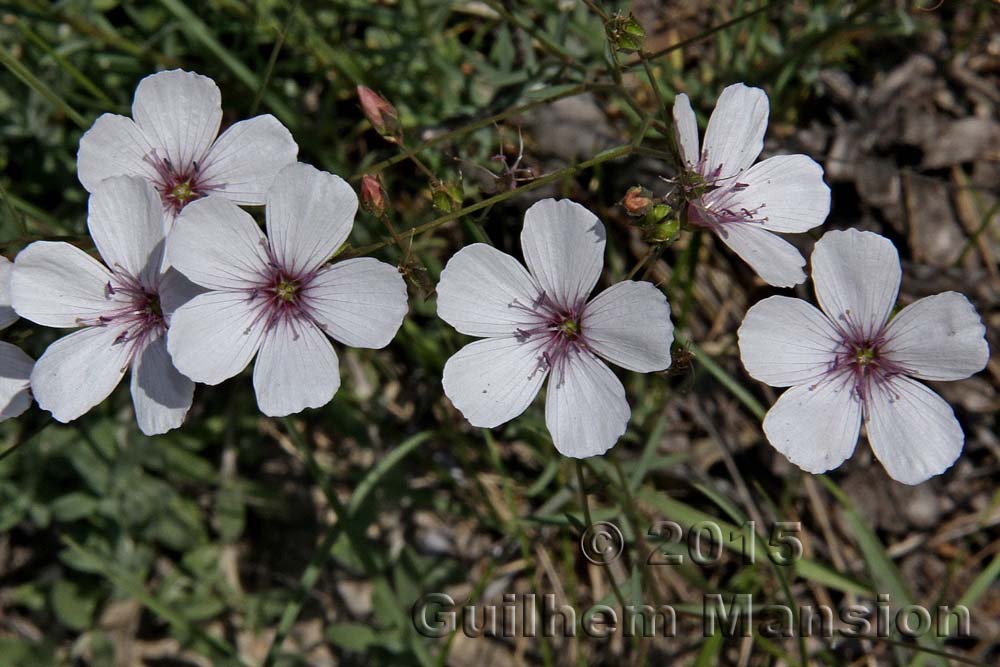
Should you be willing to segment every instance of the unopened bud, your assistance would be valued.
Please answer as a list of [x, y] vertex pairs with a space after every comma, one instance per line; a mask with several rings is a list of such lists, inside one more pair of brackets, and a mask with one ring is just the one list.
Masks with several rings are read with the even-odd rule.
[[630, 12], [629, 14], [617, 14], [606, 23], [606, 32], [611, 46], [616, 50], [622, 52], [636, 52], [641, 50], [645, 36], [645, 30]]
[[647, 215], [653, 207], [654, 203], [652, 197], [652, 193], [648, 190], [640, 186], [632, 186], [627, 192], [621, 203], [629, 215], [635, 217], [643, 217]]
[[461, 184], [454, 182], [442, 182], [433, 186], [433, 204], [435, 208], [445, 213], [450, 213], [460, 208], [463, 200], [463, 193]]
[[364, 86], [358, 86], [357, 91], [363, 113], [377, 132], [388, 140], [397, 143], [401, 140], [402, 130], [399, 123], [398, 112], [392, 104], [369, 88]]
[[672, 243], [679, 235], [681, 225], [678, 216], [674, 214], [671, 208], [665, 204], [659, 204], [653, 208], [647, 216], [646, 222], [650, 223], [646, 230], [645, 236], [648, 241], [656, 243]]
[[376, 216], [382, 216], [385, 212], [387, 204], [387, 197], [378, 176], [369, 174], [363, 176], [361, 183], [361, 202], [363, 209]]

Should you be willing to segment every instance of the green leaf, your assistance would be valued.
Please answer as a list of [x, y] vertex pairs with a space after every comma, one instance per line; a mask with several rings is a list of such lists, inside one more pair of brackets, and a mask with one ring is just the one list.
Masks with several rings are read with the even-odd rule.
[[93, 515], [98, 506], [98, 499], [88, 494], [80, 492], [71, 492], [56, 499], [49, 505], [54, 520], [62, 522], [71, 522]]
[[371, 646], [379, 643], [379, 637], [373, 629], [365, 625], [352, 623], [332, 624], [327, 630], [327, 638], [334, 644], [348, 651], [359, 653], [366, 651]]
[[96, 591], [85, 589], [73, 581], [67, 580], [58, 580], [51, 589], [50, 596], [53, 612], [62, 624], [76, 631], [82, 631], [90, 626], [97, 603]]

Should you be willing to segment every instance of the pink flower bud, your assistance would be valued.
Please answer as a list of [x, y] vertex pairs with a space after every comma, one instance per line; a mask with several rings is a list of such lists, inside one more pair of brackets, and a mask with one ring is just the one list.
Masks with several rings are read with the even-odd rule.
[[377, 132], [390, 141], [398, 142], [401, 137], [401, 129], [398, 118], [398, 113], [394, 106], [385, 99], [366, 86], [358, 86], [357, 91], [363, 113]]
[[378, 176], [369, 174], [363, 176], [361, 184], [361, 202], [364, 209], [375, 216], [381, 216], [385, 212], [387, 204], [387, 198], [383, 187]]

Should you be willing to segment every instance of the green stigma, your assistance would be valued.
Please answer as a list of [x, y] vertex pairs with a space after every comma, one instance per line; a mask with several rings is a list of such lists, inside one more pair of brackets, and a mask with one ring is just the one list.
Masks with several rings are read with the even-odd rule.
[[565, 319], [559, 326], [560, 332], [570, 339], [575, 339], [580, 334], [580, 327], [573, 319]]
[[158, 295], [148, 293], [145, 308], [146, 315], [162, 319], [163, 315], [162, 307]]
[[857, 364], [863, 367], [869, 365], [876, 357], [876, 353], [874, 349], [869, 347], [865, 347], [863, 348], [859, 348], [856, 352], [855, 358]]
[[283, 279], [275, 286], [275, 292], [279, 299], [288, 302], [293, 301], [299, 288], [299, 285], [297, 281]]
[[171, 190], [171, 196], [176, 200], [183, 203], [194, 196], [194, 192], [190, 185], [190, 181], [185, 181], [178, 184]]

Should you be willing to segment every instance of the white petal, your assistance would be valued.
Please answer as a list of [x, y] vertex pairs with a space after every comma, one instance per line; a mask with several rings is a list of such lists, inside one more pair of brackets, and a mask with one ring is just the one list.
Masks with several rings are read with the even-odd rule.
[[264, 205], [266, 193], [276, 175], [283, 167], [295, 163], [298, 149], [290, 133], [277, 119], [270, 115], [263, 115], [233, 124], [216, 140], [201, 166], [201, 177], [214, 194], [221, 196], [241, 205]]
[[163, 150], [175, 169], [182, 170], [203, 159], [218, 134], [222, 116], [220, 91], [212, 79], [195, 73], [171, 69], [145, 77], [139, 84], [134, 95], [132, 111], [135, 121], [154, 148]]
[[267, 252], [267, 240], [258, 225], [248, 213], [229, 201], [218, 197], [209, 197], [189, 203], [180, 213], [167, 240], [167, 262], [192, 281], [205, 287], [217, 289], [246, 289], [258, 284], [269, 263]]
[[67, 243], [39, 241], [31, 244], [16, 257], [12, 280], [12, 303], [19, 315], [41, 325], [62, 328], [74, 328], [80, 326], [80, 320], [93, 320], [110, 309], [115, 303], [106, 290], [112, 275], [103, 265], [83, 251]]
[[673, 115], [676, 139], [681, 156], [690, 167], [696, 166], [700, 159], [699, 142], [697, 120], [694, 112], [691, 107], [689, 99], [686, 94], [681, 93], [676, 96], [673, 108]]
[[808, 472], [821, 473], [837, 467], [852, 455], [857, 442], [861, 424], [862, 404], [853, 389], [848, 373], [839, 377], [809, 385], [794, 386], [783, 393], [765, 416], [763, 429], [770, 444], [796, 465]]
[[176, 310], [197, 296], [210, 291], [191, 281], [171, 266], [165, 271], [160, 280], [158, 292], [161, 307], [168, 325], [173, 314]]
[[322, 407], [331, 401], [340, 385], [340, 377], [338, 359], [330, 341], [316, 326], [309, 322], [292, 322], [282, 318], [265, 334], [254, 369], [253, 380], [259, 408], [263, 414], [275, 417], [285, 416], [310, 408]]
[[352, 188], [340, 177], [317, 169], [304, 163], [297, 163], [284, 168], [279, 172], [267, 194], [266, 213], [268, 235], [277, 260], [287, 272], [297, 274], [312, 271], [324, 264], [346, 240], [351, 230], [358, 205], [358, 199]]
[[30, 407], [32, 399], [28, 390], [34, 361], [18, 347], [8, 343], [0, 342], [0, 422], [20, 415]]
[[570, 351], [563, 367], [553, 371], [547, 388], [546, 399], [546, 423], [556, 449], [563, 455], [576, 458], [584, 458], [603, 454], [612, 447], [625, 432], [631, 414], [622, 383], [609, 368], [592, 354], [585, 351]]
[[827, 317], [815, 307], [803, 300], [781, 296], [772, 296], [757, 303], [749, 309], [738, 331], [739, 348], [742, 362], [748, 373], [754, 378], [769, 385], [777, 387], [811, 384], [821, 379], [832, 368], [842, 336]]
[[110, 326], [90, 326], [55, 341], [38, 360], [31, 375], [31, 389], [40, 407], [51, 412], [55, 419], [65, 423], [80, 417], [109, 396], [122, 379], [130, 361], [131, 345], [116, 342], [123, 329]]
[[181, 426], [192, 403], [195, 384], [175, 368], [167, 351], [165, 338], [159, 337], [146, 345], [133, 362], [131, 382], [131, 392], [138, 425], [143, 433], [150, 436], [161, 434]]
[[844, 231], [829, 231], [816, 244], [812, 256], [812, 276], [817, 298], [823, 310], [839, 327], [864, 339], [871, 339], [887, 320], [896, 301], [901, 279], [900, 265], [896, 248], [888, 239], [873, 233], [851, 229]]
[[150, 287], [155, 286], [158, 281], [163, 261], [163, 247], [165, 234], [163, 208], [159, 195], [147, 181], [137, 177], [118, 176], [107, 179], [96, 187], [88, 202], [88, 229], [98, 250], [108, 266], [116, 270], [120, 267], [130, 275], [141, 278], [143, 285]]
[[975, 308], [964, 295], [954, 292], [946, 292], [941, 294], [925, 297], [907, 306], [890, 321], [885, 333], [886, 342], [881, 351], [890, 361], [901, 366], [906, 374], [927, 380], [961, 380], [985, 368], [989, 360], [989, 347], [985, 338], [986, 330]]
[[790, 287], [804, 282], [806, 276], [803, 270], [805, 260], [797, 249], [785, 240], [753, 223], [737, 222], [724, 224], [719, 228], [718, 235], [722, 241], [748, 264], [768, 284], [779, 287]]
[[523, 265], [512, 257], [486, 244], [477, 243], [464, 247], [450, 259], [441, 274], [437, 290], [437, 314], [463, 334], [482, 337], [511, 335], [519, 329], [537, 325], [538, 317], [529, 309], [540, 294], [540, 289]]
[[[825, 221], [830, 209], [830, 190], [823, 180], [823, 171], [821, 166], [805, 155], [774, 156], [753, 166], [738, 177], [739, 182], [747, 184], [746, 188], [733, 194], [726, 198], [725, 206], [736, 211], [744, 209], [756, 212], [753, 218], [765, 220], [760, 226], [770, 231], [800, 233], [820, 225]], [[705, 199], [712, 197], [710, 192]]]
[[595, 285], [601, 273], [606, 239], [605, 227], [595, 215], [582, 206], [569, 200], [546, 199], [538, 202], [527, 210], [521, 236], [522, 248], [527, 267], [545, 293], [559, 305], [568, 308], [583, 304]]
[[237, 292], [214, 291], [197, 296], [173, 312], [167, 336], [167, 346], [174, 364], [181, 373], [197, 382], [215, 385], [238, 374], [249, 365], [261, 344], [265, 323], [258, 310], [245, 294]]
[[104, 180], [110, 177], [123, 175], [140, 177], [152, 181], [158, 177], [152, 160], [155, 151], [140, 128], [130, 118], [113, 114], [102, 114], [81, 138], [77, 156], [78, 179], [88, 192], [92, 192]]
[[306, 294], [309, 311], [321, 328], [335, 339], [351, 347], [384, 348], [395, 336], [407, 312], [407, 295], [406, 284], [396, 267], [372, 258], [362, 257], [339, 262], [322, 270], [311, 283]]
[[623, 281], [603, 291], [587, 304], [581, 324], [581, 329], [589, 349], [609, 361], [629, 370], [640, 372], [662, 371], [671, 365], [671, 347], [673, 340], [673, 326], [670, 319], [670, 307], [664, 294], [649, 282]]
[[727, 87], [720, 95], [705, 132], [703, 150], [706, 155], [705, 174], [713, 174], [719, 169], [717, 178], [725, 179], [733, 176], [752, 165], [762, 150], [769, 114], [769, 103], [767, 95], [763, 90], [739, 83]]
[[442, 381], [445, 393], [454, 405], [473, 426], [491, 428], [511, 420], [524, 412], [536, 396], [547, 374], [546, 370], [540, 366], [543, 342], [537, 339], [522, 342], [513, 336], [475, 341], [464, 347], [446, 362]]
[[18, 319], [18, 315], [14, 310], [12, 305], [11, 286], [11, 281], [13, 270], [13, 264], [6, 257], [0, 256], [0, 329], [6, 328], [12, 324]]
[[924, 385], [900, 374], [870, 388], [866, 425], [870, 444], [876, 456], [892, 478], [905, 484], [915, 485], [943, 472], [953, 464], [960, 454], [964, 444], [964, 434], [949, 404]]

